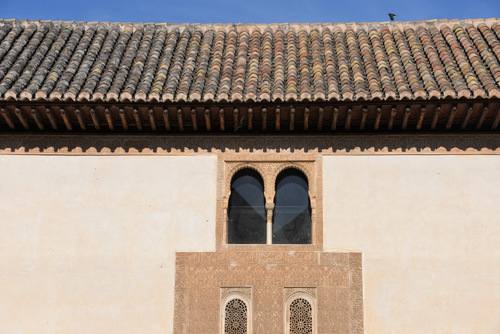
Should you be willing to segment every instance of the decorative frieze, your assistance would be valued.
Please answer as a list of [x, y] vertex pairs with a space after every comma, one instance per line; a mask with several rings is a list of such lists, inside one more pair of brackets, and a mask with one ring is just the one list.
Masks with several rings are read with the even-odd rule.
[[24, 154], [28, 153], [45, 154], [147, 154], [178, 155], [221, 154], [228, 156], [235, 154], [267, 155], [269, 160], [274, 154], [293, 154], [295, 158], [306, 157], [316, 154], [459, 154], [500, 154], [500, 133], [470, 134], [391, 134], [315, 135], [293, 136], [279, 135], [257, 136], [223, 135], [216, 136], [202, 135], [183, 136], [179, 135], [133, 135], [47, 134], [0, 134], [0, 154]]

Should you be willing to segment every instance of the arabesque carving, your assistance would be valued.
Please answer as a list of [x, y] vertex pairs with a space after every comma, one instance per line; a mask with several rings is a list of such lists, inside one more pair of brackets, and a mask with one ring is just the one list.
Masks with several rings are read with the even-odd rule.
[[222, 299], [229, 294], [236, 292], [242, 294], [251, 286], [252, 325], [254, 334], [269, 334], [284, 333], [286, 324], [284, 320], [285, 308], [284, 296], [302, 291], [310, 296], [315, 294], [317, 301], [317, 333], [342, 334], [348, 333], [357, 334], [363, 333], [363, 297], [361, 265], [361, 253], [291, 252], [267, 251], [229, 252], [209, 253], [177, 253], [176, 266], [174, 334], [209, 334], [221, 332], [220, 312]]
[[228, 295], [236, 293], [239, 293], [243, 295], [249, 300], [251, 300], [252, 296], [251, 291], [252, 293], [252, 288], [248, 287], [223, 287], [219, 290], [221, 290], [221, 300], [222, 300], [228, 296]]
[[312, 298], [316, 298], [316, 288], [308, 287], [297, 287], [293, 288], [285, 288], [284, 291], [284, 300], [285, 302], [289, 299], [291, 295], [298, 293], [304, 293], [312, 297]]

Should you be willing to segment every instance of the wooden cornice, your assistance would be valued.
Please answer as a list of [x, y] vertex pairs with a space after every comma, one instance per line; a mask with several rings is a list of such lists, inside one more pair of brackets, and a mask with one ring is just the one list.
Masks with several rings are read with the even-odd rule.
[[18, 132], [93, 133], [231, 133], [371, 133], [404, 132], [471, 132], [497, 131], [500, 123], [500, 99], [476, 99], [471, 100], [365, 101], [348, 102], [272, 103], [208, 104], [200, 103], [178, 104], [116, 103], [20, 102], [0, 101], [0, 133]]

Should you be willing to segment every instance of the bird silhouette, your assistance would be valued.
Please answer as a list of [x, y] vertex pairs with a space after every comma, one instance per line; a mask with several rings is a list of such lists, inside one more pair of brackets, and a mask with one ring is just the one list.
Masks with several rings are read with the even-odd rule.
[[394, 16], [395, 18], [396, 14], [392, 13], [387, 14], [389, 15], [391, 21], [394, 21]]

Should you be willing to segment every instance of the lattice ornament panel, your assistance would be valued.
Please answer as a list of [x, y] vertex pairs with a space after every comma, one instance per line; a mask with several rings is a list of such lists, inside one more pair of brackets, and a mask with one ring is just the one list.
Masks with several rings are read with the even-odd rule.
[[227, 304], [225, 308], [224, 320], [225, 334], [247, 334], [248, 310], [246, 304], [242, 300], [238, 299], [231, 299]]
[[289, 315], [290, 334], [313, 334], [313, 326], [312, 307], [310, 303], [306, 300], [302, 298], [297, 298], [290, 304]]

